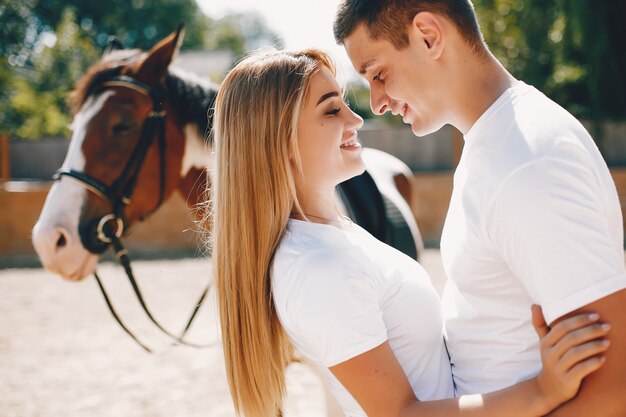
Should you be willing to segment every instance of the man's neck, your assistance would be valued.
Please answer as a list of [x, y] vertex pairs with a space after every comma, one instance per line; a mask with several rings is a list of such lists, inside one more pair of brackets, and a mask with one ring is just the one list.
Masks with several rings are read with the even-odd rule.
[[463, 66], [458, 68], [458, 79], [462, 81], [456, 85], [456, 97], [457, 119], [454, 125], [465, 135], [482, 114], [508, 89], [517, 81], [490, 53], [483, 59], [471, 58], [466, 60]]

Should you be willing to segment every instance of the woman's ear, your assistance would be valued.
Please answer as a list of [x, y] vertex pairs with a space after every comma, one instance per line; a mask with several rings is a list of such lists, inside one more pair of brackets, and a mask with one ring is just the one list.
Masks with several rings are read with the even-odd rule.
[[441, 16], [428, 12], [420, 12], [415, 15], [413, 19], [410, 33], [413, 34], [412, 42], [420, 42], [426, 49], [428, 55], [432, 58], [436, 60], [442, 55], [445, 44], [445, 31]]

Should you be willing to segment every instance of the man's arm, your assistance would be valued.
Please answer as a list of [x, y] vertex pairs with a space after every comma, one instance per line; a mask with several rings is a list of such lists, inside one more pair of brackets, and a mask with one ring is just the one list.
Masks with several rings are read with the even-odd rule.
[[611, 324], [611, 330], [607, 337], [612, 344], [605, 354], [606, 360], [603, 366], [584, 380], [578, 395], [573, 399], [566, 403], [549, 415], [553, 417], [621, 417], [626, 416], [626, 289], [617, 292], [585, 306], [571, 313], [556, 320], [553, 325], [572, 315], [582, 312], [599, 312], [602, 321]]
[[598, 312], [602, 320], [612, 325], [609, 339], [611, 343], [604, 366], [598, 372], [585, 380], [578, 396], [551, 414], [560, 417], [597, 417], [626, 416], [626, 274], [621, 242], [616, 242], [615, 223], [610, 222], [606, 212], [613, 212], [617, 207], [607, 207], [608, 202], [601, 192], [602, 188], [580, 147], [566, 143], [558, 148], [559, 156], [535, 160], [509, 176], [494, 201], [488, 231], [501, 256], [527, 290], [534, 303], [540, 304], [548, 321], [554, 324], [577, 312]]
[[607, 348], [596, 341], [606, 336], [606, 330], [601, 328], [588, 313], [569, 318], [554, 326], [549, 332], [536, 328], [542, 339], [542, 355], [543, 369], [538, 376], [501, 390], [486, 394], [467, 395], [463, 397], [421, 402], [417, 399], [410, 384], [388, 342], [329, 368], [334, 375], [350, 393], [370, 417], [502, 417], [526, 417], [542, 415], [573, 396], [578, 389], [583, 378], [601, 367], [604, 363], [598, 358]]

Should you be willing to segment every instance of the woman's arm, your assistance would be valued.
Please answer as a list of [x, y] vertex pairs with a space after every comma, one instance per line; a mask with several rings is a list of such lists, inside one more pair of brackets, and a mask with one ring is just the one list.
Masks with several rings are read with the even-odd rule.
[[493, 417], [533, 417], [545, 415], [562, 403], [575, 396], [583, 378], [599, 368], [603, 362], [602, 354], [608, 347], [603, 338], [609, 329], [599, 323], [597, 315], [579, 315], [563, 321], [549, 330], [541, 326], [542, 320], [533, 309], [533, 323], [541, 339], [543, 369], [538, 376], [505, 389], [488, 394], [463, 396], [459, 398], [433, 401], [420, 401], [416, 398], [410, 385], [388, 342], [329, 369], [359, 403], [369, 417], [462, 416]]

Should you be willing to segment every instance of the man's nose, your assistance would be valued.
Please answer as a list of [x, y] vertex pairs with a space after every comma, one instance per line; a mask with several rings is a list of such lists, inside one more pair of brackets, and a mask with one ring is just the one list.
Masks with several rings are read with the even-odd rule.
[[383, 87], [375, 84], [370, 86], [370, 106], [373, 113], [377, 115], [383, 115], [386, 111], [390, 110], [390, 99], [385, 92]]

